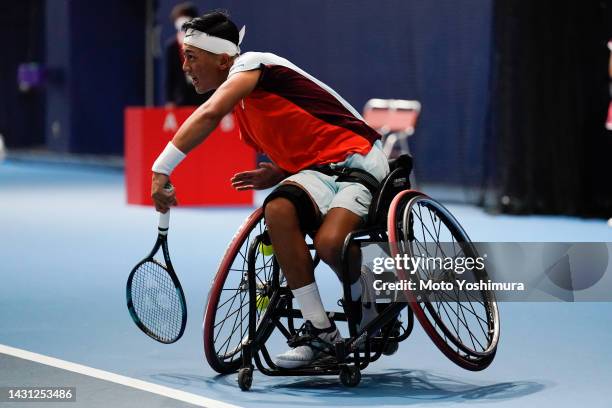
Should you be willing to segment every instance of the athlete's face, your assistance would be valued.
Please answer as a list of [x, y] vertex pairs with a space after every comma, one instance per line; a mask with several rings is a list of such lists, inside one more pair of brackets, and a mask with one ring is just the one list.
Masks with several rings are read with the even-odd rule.
[[193, 84], [197, 93], [201, 94], [217, 88], [224, 82], [227, 77], [228, 71], [231, 66], [231, 58], [225, 54], [218, 55], [210, 53], [195, 47], [188, 45], [183, 45], [183, 49], [185, 58], [183, 65], [183, 70], [192, 78]]

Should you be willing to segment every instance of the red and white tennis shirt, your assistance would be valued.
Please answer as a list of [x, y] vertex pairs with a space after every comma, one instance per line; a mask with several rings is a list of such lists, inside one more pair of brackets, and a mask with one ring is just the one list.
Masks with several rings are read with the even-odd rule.
[[344, 161], [351, 153], [368, 154], [374, 142], [381, 137], [376, 131], [367, 125], [359, 113], [332, 89], [285, 59], [270, 53], [249, 52], [237, 57], [229, 73], [229, 77], [239, 72], [261, 69], [262, 73], [259, 82], [253, 92], [243, 99], [234, 109], [241, 133], [241, 138], [248, 144], [265, 153], [280, 167], [289, 172], [294, 173], [311, 166]]

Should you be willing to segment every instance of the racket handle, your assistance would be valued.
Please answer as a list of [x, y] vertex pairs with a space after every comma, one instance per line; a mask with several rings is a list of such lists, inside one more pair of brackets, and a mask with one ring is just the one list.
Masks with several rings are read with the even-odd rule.
[[165, 235], [168, 233], [170, 214], [170, 210], [169, 210], [165, 213], [159, 213], [159, 218], [158, 229], [159, 233]]
[[[169, 227], [170, 209], [165, 213], [160, 213], [159, 216], [158, 230], [160, 234], [164, 235], [168, 235], [167, 234]], [[171, 184], [169, 180], [164, 187], [165, 191], [171, 192], [174, 188], [172, 184]]]

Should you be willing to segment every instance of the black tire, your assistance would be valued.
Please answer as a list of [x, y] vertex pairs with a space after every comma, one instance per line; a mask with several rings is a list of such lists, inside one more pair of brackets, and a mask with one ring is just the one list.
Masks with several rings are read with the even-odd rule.
[[[389, 340], [385, 346], [382, 353], [387, 356], [393, 355], [398, 351], [399, 347], [399, 341], [393, 341]], [[407, 330], [402, 326], [402, 322], [398, 320], [393, 325], [390, 330], [390, 336], [394, 338], [401, 338], [402, 334], [402, 330]], [[412, 312], [408, 307], [409, 316], [412, 316]], [[409, 330], [412, 331], [412, 326], [411, 324]]]
[[343, 385], [347, 387], [353, 387], [357, 386], [360, 382], [361, 378], [361, 374], [359, 368], [353, 365], [348, 366], [342, 366], [340, 373], [340, 380]]
[[242, 391], [249, 391], [252, 385], [253, 375], [253, 369], [251, 368], [245, 367], [247, 368], [241, 368], [238, 373], [238, 382], [239, 386]]
[[385, 347], [382, 353], [386, 356], [390, 356], [394, 354], [398, 351], [399, 347], [399, 344], [396, 342], [389, 342]]

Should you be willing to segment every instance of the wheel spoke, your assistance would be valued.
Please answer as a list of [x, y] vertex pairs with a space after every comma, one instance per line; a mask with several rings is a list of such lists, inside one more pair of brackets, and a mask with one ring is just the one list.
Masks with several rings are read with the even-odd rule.
[[[227, 354], [227, 350], [229, 349], [229, 345], [231, 344], [231, 340], [233, 337], [237, 327], [238, 319], [240, 317], [242, 317], [242, 309], [247, 305], [243, 305], [238, 311], [241, 313], [237, 313], [232, 326], [231, 333], [227, 340], [223, 343], [219, 349], [223, 349], [223, 345], [227, 344], [225, 351], [223, 354]], [[241, 293], [241, 303], [244, 298]]]
[[[468, 332], [471, 338], [476, 339], [469, 327], [467, 323], [467, 319], [464, 314], [462, 310], [469, 310], [459, 302], [455, 302], [459, 306], [456, 311], [452, 307], [451, 310], [457, 318], [458, 324], [457, 329], [456, 329], [458, 333], [459, 321], [461, 324]], [[439, 295], [441, 295], [440, 298], [443, 296], [450, 296], [442, 291], [440, 292], [435, 292]], [[479, 315], [473, 314], [476, 318], [484, 321]], [[483, 350], [486, 349], [481, 343], [476, 340], [482, 348]], [[448, 304], [449, 302], [442, 300], [443, 304]], [[458, 311], [462, 314], [463, 319], [461, 319]], [[455, 301], [450, 297], [450, 303]], [[484, 334], [486, 338], [486, 333], [484, 333]], [[475, 351], [475, 344], [474, 349]]]

